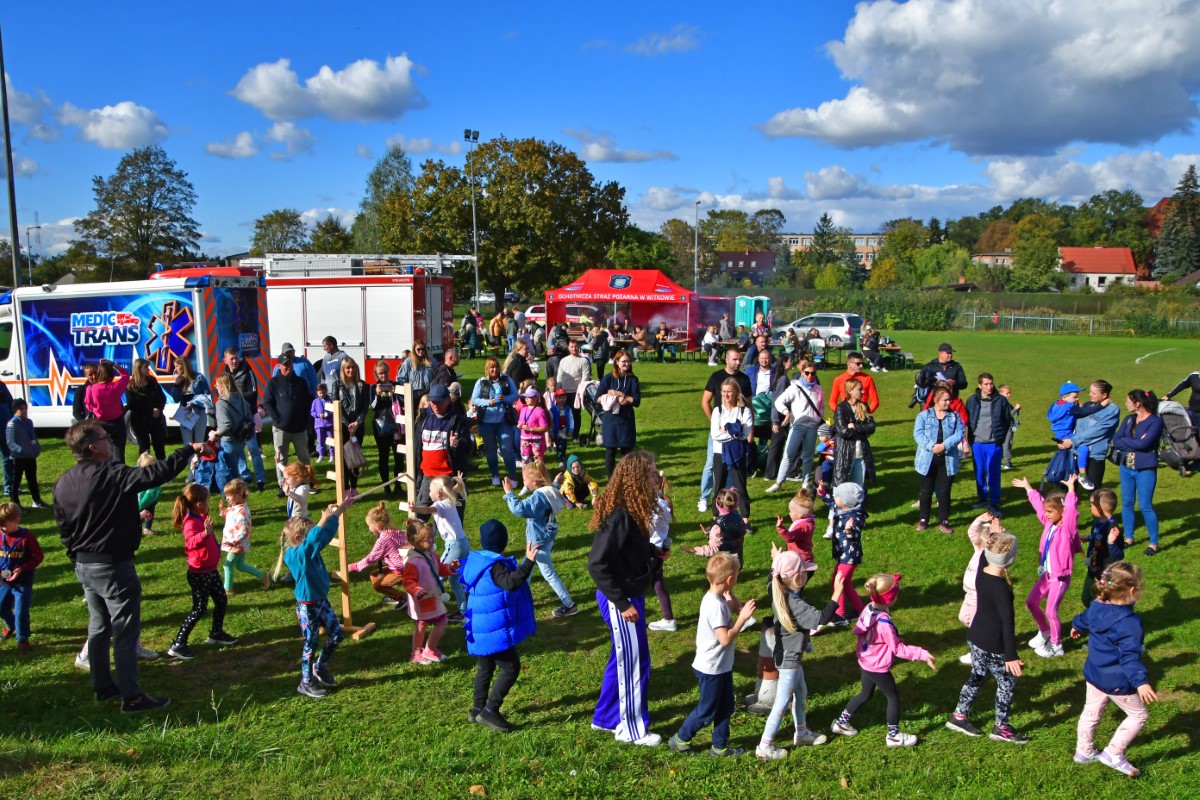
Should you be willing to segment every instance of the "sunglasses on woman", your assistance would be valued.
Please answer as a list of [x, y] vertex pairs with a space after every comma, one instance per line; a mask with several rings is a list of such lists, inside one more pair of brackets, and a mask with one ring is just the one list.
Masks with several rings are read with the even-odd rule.
[[813, 377], [817, 374], [816, 373], [815, 371], [809, 371], [807, 370], [802, 372], [803, 375], [807, 377]]

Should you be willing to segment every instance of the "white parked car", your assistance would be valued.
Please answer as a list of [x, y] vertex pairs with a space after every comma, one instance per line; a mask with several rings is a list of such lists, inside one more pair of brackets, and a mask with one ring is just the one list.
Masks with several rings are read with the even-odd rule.
[[829, 347], [839, 348], [859, 334], [864, 323], [862, 316], [850, 313], [823, 313], [809, 315], [782, 326], [776, 326], [773, 330], [773, 337], [780, 337], [789, 329], [793, 330], [798, 337], [803, 338], [810, 329], [815, 328]]
[[[565, 316], [568, 324], [577, 324], [582, 313], [586, 312], [589, 317], [594, 320], [599, 313], [599, 308], [591, 305], [577, 304], [567, 304]], [[544, 327], [546, 323], [546, 308], [544, 304], [537, 304], [529, 307], [525, 312], [527, 321], [536, 322]]]

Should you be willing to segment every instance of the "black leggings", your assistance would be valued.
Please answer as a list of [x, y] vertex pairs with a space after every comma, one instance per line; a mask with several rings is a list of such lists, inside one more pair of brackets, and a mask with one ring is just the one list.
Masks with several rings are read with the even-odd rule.
[[951, 477], [947, 472], [945, 457], [934, 456], [927, 474], [920, 476], [919, 513], [921, 520], [928, 521], [931, 509], [931, 499], [936, 489], [938, 501], [938, 511], [939, 523], [948, 524], [950, 509]]
[[628, 454], [632, 451], [633, 447], [614, 448], [616, 447], [608, 447], [606, 450], [606, 469], [608, 477], [611, 479], [617, 460], [617, 452], [619, 451], [622, 457]]
[[750, 515], [750, 503], [746, 483], [745, 470], [737, 468], [729, 468], [724, 462], [721, 453], [713, 453], [713, 470], [714, 484], [717, 493], [724, 487], [727, 481], [737, 490], [739, 498], [739, 512], [743, 517], [748, 519]]
[[125, 464], [125, 449], [128, 436], [128, 430], [124, 416], [114, 420], [108, 421], [100, 420], [100, 424], [112, 438], [112, 461]]
[[155, 458], [160, 461], [165, 458], [165, 449], [166, 429], [165, 420], [162, 416], [148, 418], [131, 414], [130, 423], [139, 451], [139, 455], [153, 449]]
[[[385, 482], [401, 474], [404, 456], [396, 450], [397, 445], [392, 434], [384, 436], [374, 433], [374, 437], [378, 453], [378, 469], [381, 482]], [[389, 463], [394, 464], [394, 471], [389, 471]], [[389, 487], [389, 494], [395, 487]]]
[[178, 645], [186, 645], [193, 629], [206, 612], [208, 599], [213, 599], [212, 633], [223, 631], [223, 624], [227, 606], [227, 598], [220, 572], [214, 569], [213, 571], [200, 573], [187, 572], [187, 580], [192, 596], [192, 607], [182, 623], [174, 643]]
[[861, 691], [847, 705], [844, 712], [847, 716], [851, 716], [872, 697], [877, 687], [887, 698], [887, 709], [886, 716], [887, 724], [893, 726], [899, 725], [900, 713], [900, 700], [897, 687], [894, 679], [890, 672], [877, 673], [861, 670]]
[[[474, 685], [474, 708], [481, 710], [485, 708], [494, 712], [498, 712], [504, 700], [516, 681], [520, 670], [519, 654], [514, 647], [494, 654], [477, 657], [477, 667]], [[501, 673], [492, 686], [492, 678], [498, 667]]]

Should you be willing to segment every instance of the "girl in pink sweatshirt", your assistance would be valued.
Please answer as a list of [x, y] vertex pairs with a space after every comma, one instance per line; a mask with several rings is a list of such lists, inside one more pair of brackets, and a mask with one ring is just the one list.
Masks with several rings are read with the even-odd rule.
[[[1058, 608], [1070, 585], [1074, 556], [1083, 551], [1077, 531], [1078, 508], [1075, 487], [1077, 475], [1070, 475], [1066, 481], [1068, 491], [1065, 497], [1059, 494], [1053, 494], [1045, 498], [1024, 478], [1013, 480], [1012, 485], [1026, 490], [1028, 499], [1044, 528], [1038, 547], [1038, 576], [1026, 599], [1026, 605], [1040, 632], [1028, 642], [1037, 655], [1044, 658], [1060, 657], [1064, 654], [1062, 643], [1062, 628], [1058, 613]], [[1040, 608], [1045, 599], [1045, 612]]]
[[168, 653], [172, 657], [182, 660], [191, 660], [196, 657], [188, 642], [192, 630], [206, 612], [209, 599], [213, 602], [212, 628], [206, 644], [233, 645], [237, 640], [224, 631], [223, 625], [227, 607], [227, 597], [219, 570], [221, 551], [214, 533], [209, 510], [210, 495], [208, 489], [196, 483], [186, 485], [173, 506], [173, 525], [182, 532], [187, 562], [187, 580], [192, 596], [192, 608], [186, 616]]
[[831, 727], [832, 733], [849, 737], [857, 735], [858, 731], [850, 725], [851, 717], [873, 694], [877, 686], [887, 698], [887, 747], [908, 747], [918, 743], [915, 735], [899, 732], [900, 707], [898, 689], [890, 670], [896, 657], [913, 661], [924, 660], [932, 670], [936, 668], [934, 658], [926, 649], [907, 645], [900, 639], [890, 615], [890, 609], [899, 595], [901, 575], [878, 574], [868, 579], [865, 585], [872, 601], [862, 611], [854, 629], [858, 642], [856, 650], [862, 677], [861, 691], [846, 707]]

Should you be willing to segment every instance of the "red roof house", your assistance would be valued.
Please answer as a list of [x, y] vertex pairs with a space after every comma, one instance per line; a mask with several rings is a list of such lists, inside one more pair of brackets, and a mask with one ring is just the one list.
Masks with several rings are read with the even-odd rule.
[[1070, 288], [1077, 289], [1088, 286], [1101, 293], [1114, 284], [1134, 285], [1137, 275], [1137, 270], [1130, 248], [1078, 247], [1060, 247], [1059, 252], [1061, 270], [1070, 276]]

